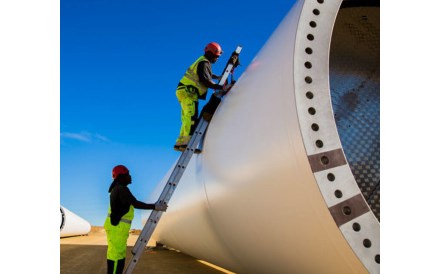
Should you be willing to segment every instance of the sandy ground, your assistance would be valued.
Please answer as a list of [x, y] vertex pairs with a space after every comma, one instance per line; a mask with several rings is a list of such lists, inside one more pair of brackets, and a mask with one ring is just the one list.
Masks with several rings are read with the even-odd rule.
[[[88, 235], [60, 238], [60, 274], [103, 274], [107, 272], [106, 257], [106, 253], [107, 247], [105, 230], [101, 227], [93, 227]], [[145, 249], [133, 273], [178, 274], [223, 274], [235, 274], [233, 273], [175, 250], [166, 247], [156, 246], [155, 242], [150, 241], [147, 246], [151, 248]], [[137, 230], [130, 232], [128, 242], [126, 268], [132, 256], [130, 252], [136, 241], [141, 231]]]
[[[107, 240], [105, 231], [103, 227], [92, 227], [92, 228], [88, 235], [60, 238], [60, 244], [68, 244], [89, 245], [107, 245]], [[139, 235], [140, 231], [138, 230], [132, 230], [129, 235], [127, 246], [134, 246]], [[156, 242], [150, 240], [146, 246], [156, 246]]]

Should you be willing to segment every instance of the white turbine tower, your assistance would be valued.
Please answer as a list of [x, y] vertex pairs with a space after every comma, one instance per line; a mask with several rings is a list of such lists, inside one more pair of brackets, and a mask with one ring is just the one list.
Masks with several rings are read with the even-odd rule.
[[[296, 3], [217, 109], [206, 134], [202, 154], [193, 156], [152, 238], [162, 243], [198, 258], [239, 273], [379, 273], [380, 255], [378, 196], [380, 187], [377, 155], [379, 150], [378, 110], [379, 98], [379, 7], [357, 6], [357, 1], [301, 0]], [[245, 41], [238, 41], [246, 51]]]

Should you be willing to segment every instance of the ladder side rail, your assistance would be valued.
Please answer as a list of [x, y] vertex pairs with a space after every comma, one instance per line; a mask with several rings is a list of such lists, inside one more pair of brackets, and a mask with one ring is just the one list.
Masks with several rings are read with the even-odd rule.
[[[132, 273], [133, 270], [145, 247], [152, 235], [163, 213], [162, 211], [153, 210], [150, 215], [141, 233], [132, 250], [132, 257], [130, 263], [127, 268], [125, 273]], [[189, 162], [194, 152], [194, 149], [200, 141], [208, 125], [207, 121], [202, 118], [195, 132], [189, 143], [187, 148], [179, 159], [178, 164], [186, 166]], [[168, 203], [179, 181], [183, 174], [184, 168], [176, 166], [173, 172], [176, 173], [174, 177], [169, 179], [159, 198], [159, 202]], [[182, 172], [174, 172], [176, 170]]]
[[140, 251], [141, 252], [143, 251], [145, 246], [148, 242], [154, 230], [157, 225], [159, 219], [160, 219], [163, 212], [155, 210], [151, 212], [144, 229], [142, 231], [131, 252], [133, 256], [139, 255], [136, 258], [140, 256]]
[[202, 118], [203, 121], [200, 121], [191, 139], [190, 140], [186, 150], [183, 152], [178, 161], [176, 164], [176, 166], [168, 180], [168, 182], [178, 183], [185, 169], [193, 155], [196, 147], [200, 141], [201, 138], [203, 134], [206, 129], [206, 125], [202, 122], [204, 121]]
[[155, 211], [152, 211], [148, 220], [140, 236], [132, 250], [132, 257], [130, 263], [124, 273], [132, 273], [141, 255], [143, 250], [155, 229], [160, 218], [163, 212], [154, 210]]
[[230, 73], [233, 67], [233, 65], [231, 64], [229, 64], [226, 69], [225, 72], [222, 77], [218, 84], [221, 85], [223, 85], [226, 81], [229, 76]]
[[[230, 58], [228, 61], [228, 63], [224, 72], [221, 79], [218, 84], [221, 85], [223, 85], [226, 81], [229, 76], [229, 75], [232, 71], [233, 68], [235, 64], [232, 63]], [[242, 47], [241, 46], [237, 46], [236, 50], [232, 53], [231, 58], [234, 54], [235, 55], [239, 55], [242, 49]]]
[[[196, 146], [200, 141], [207, 127], [208, 122], [202, 118], [194, 134], [189, 143], [187, 149], [183, 152], [176, 165], [171, 176], [170, 177], [159, 198], [159, 201], [163, 203], [168, 203], [180, 179], [183, 175], [184, 169], [189, 162]], [[145, 246], [151, 237], [163, 213], [162, 211], [153, 210], [146, 222], [141, 233], [132, 250], [132, 258], [125, 273], [131, 273], [140, 257]]]

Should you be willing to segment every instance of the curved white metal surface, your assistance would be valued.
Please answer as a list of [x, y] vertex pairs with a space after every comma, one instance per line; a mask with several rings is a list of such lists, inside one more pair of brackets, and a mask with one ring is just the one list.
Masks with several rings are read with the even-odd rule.
[[[379, 223], [365, 202], [347, 163], [339, 139], [332, 111], [329, 82], [329, 50], [333, 28], [341, 1], [320, 1], [297, 1], [288, 14], [218, 108], [207, 131], [202, 154], [194, 155], [185, 172], [154, 234], [153, 239], [191, 255], [239, 273], [379, 273]], [[320, 131], [312, 130], [311, 124], [318, 124]], [[312, 63], [312, 68], [304, 68], [306, 62]], [[164, 184], [169, 175], [168, 173], [158, 188]], [[307, 52], [307, 48], [313, 49], [313, 55]], [[343, 194], [335, 196], [336, 190]]]
[[66, 237], [84, 235], [89, 233], [91, 229], [91, 227], [90, 223], [85, 220], [64, 207], [60, 206], [61, 219], [60, 226], [60, 237]]

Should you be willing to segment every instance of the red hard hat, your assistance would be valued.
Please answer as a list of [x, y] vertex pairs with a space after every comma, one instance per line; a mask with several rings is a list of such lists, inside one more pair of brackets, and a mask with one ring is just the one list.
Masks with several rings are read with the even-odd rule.
[[112, 171], [112, 178], [115, 179], [118, 175], [123, 174], [128, 174], [129, 172], [129, 170], [123, 165], [118, 165], [114, 167]]
[[205, 53], [209, 52], [218, 57], [219, 56], [223, 53], [221, 47], [218, 43], [214, 42], [210, 42], [212, 43], [207, 44], [205, 48]]

